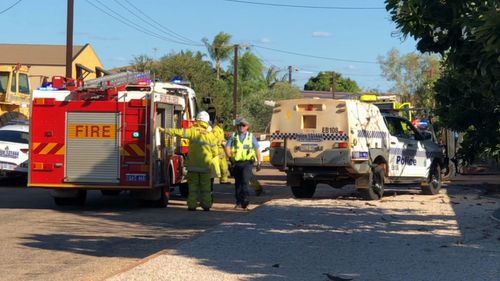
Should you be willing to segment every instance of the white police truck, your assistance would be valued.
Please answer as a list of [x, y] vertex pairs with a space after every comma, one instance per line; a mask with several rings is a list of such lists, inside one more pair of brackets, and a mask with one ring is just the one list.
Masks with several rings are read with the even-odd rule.
[[433, 141], [429, 133], [419, 131], [407, 120], [398, 116], [382, 114], [376, 106], [355, 100], [315, 99], [295, 99], [277, 101], [273, 110], [270, 128], [271, 135], [270, 154], [270, 164], [287, 173], [287, 183], [296, 198], [309, 198], [313, 196], [319, 182], [335, 187], [341, 187], [347, 184], [355, 184], [360, 196], [367, 200], [377, 200], [383, 197], [385, 183], [420, 183], [424, 194], [437, 194], [441, 187], [441, 171], [444, 161], [444, 156], [441, 147]]

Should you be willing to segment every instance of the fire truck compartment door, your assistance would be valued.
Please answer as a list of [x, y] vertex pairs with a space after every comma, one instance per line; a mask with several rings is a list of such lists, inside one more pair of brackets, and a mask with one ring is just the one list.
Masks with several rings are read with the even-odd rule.
[[89, 113], [83, 112], [67, 112], [66, 159], [66, 182], [95, 183], [118, 183], [120, 176], [119, 164], [120, 158], [120, 113], [104, 112], [93, 112]]

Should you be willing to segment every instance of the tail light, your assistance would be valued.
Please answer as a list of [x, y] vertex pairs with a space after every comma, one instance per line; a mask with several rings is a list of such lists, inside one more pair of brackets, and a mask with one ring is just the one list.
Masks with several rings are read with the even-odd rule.
[[332, 148], [348, 148], [348, 143], [346, 142], [337, 142], [333, 144]]

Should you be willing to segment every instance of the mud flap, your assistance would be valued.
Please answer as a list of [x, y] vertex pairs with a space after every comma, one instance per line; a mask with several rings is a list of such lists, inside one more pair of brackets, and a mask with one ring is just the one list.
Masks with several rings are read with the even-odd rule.
[[369, 174], [365, 174], [367, 175], [363, 175], [355, 179], [355, 187], [358, 189], [365, 189], [369, 188], [371, 184], [370, 182], [370, 178]]

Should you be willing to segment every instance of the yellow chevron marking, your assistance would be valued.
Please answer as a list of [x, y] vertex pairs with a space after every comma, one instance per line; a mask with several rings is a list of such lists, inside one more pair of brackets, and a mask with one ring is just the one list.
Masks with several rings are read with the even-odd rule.
[[144, 156], [145, 154], [143, 150], [136, 144], [130, 144], [130, 149], [131, 147], [133, 151], [139, 156]]
[[64, 145], [54, 154], [57, 155], [65, 155], [65, 145]]
[[120, 148], [121, 152], [121, 155], [126, 156], [130, 156], [130, 154], [122, 147]]
[[32, 143], [32, 147], [33, 145], [32, 150], [34, 150], [42, 143]]
[[58, 144], [56, 143], [48, 143], [40, 152], [39, 154], [43, 154], [41, 155], [47, 154]]

